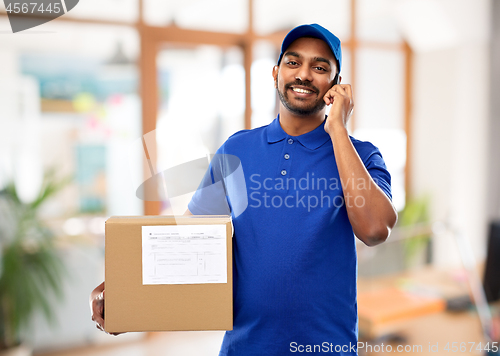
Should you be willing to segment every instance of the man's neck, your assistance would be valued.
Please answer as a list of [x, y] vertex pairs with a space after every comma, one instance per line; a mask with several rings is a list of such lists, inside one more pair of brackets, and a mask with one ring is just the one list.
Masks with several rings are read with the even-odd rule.
[[325, 118], [324, 112], [321, 111], [312, 115], [307, 116], [297, 115], [292, 113], [282, 106], [280, 105], [279, 121], [282, 128], [288, 135], [293, 136], [299, 136], [306, 133], [312, 131], [322, 124]]

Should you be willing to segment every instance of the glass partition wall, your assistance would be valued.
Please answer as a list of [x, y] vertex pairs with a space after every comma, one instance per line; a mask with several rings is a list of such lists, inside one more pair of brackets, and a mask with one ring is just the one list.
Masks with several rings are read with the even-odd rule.
[[[205, 130], [203, 138], [195, 138], [197, 131], [178, 131], [178, 140], [185, 142], [194, 141], [212, 151], [232, 133], [242, 128], [249, 129], [267, 124], [276, 116], [278, 103], [272, 81], [271, 72], [276, 60], [282, 39], [289, 30], [299, 24], [317, 22], [334, 32], [342, 39], [344, 57], [342, 74], [344, 83], [352, 83], [356, 105], [349, 127], [351, 133], [358, 138], [372, 141], [379, 146], [393, 176], [394, 203], [398, 209], [403, 209], [409, 185], [409, 155], [410, 135], [409, 128], [411, 108], [411, 52], [399, 33], [388, 1], [359, 1], [353, 0], [319, 1], [313, 9], [304, 8], [299, 1], [278, 1], [268, 2], [259, 0], [210, 2], [204, 1], [191, 1], [180, 3], [145, 0], [141, 36], [143, 48], [143, 88], [158, 87], [157, 95], [143, 95], [143, 121], [144, 133], [161, 128], [160, 132], [170, 132], [166, 126], [181, 128], [191, 113], [202, 107], [203, 99], [189, 101], [191, 106], [184, 115], [172, 114], [171, 110], [181, 106], [183, 94], [190, 98], [188, 86], [196, 86], [196, 82], [190, 82], [190, 70], [184, 70], [184, 77], [173, 74], [171, 80], [185, 81], [182, 92], [177, 88], [171, 88], [179, 97], [166, 99], [165, 75], [158, 75], [148, 68], [162, 69], [165, 63], [184, 53], [186, 63], [192, 63], [205, 44], [206, 63], [199, 62], [190, 69], [203, 77], [205, 69], [213, 73], [215, 60], [221, 73], [231, 72], [231, 89], [214, 94], [213, 107], [221, 104], [219, 113], [208, 112], [207, 116], [218, 117], [213, 123], [212, 134], [207, 128], [211, 119], [195, 129]], [[170, 204], [145, 201], [146, 214], [157, 214]], [[171, 166], [159, 156], [168, 156], [163, 150], [165, 143], [163, 139], [155, 147], [163, 151], [153, 154], [160, 166]], [[205, 20], [198, 15], [203, 12], [214, 14]], [[154, 7], [166, 9], [155, 15]], [[332, 9], [318, 13], [318, 8]], [[202, 92], [211, 98], [211, 92]], [[177, 46], [185, 49], [173, 50]], [[174, 120], [182, 121], [174, 124]]]

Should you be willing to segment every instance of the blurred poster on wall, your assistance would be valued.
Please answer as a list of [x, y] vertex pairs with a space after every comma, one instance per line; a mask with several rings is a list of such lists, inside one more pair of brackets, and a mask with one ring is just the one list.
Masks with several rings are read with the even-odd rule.
[[104, 213], [106, 210], [106, 149], [105, 145], [95, 144], [78, 144], [75, 146], [76, 160], [76, 181], [78, 185], [79, 197], [79, 207], [80, 213]]

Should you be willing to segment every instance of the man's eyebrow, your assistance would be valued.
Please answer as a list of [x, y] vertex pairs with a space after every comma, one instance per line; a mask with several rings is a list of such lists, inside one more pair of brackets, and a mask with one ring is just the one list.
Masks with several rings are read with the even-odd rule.
[[331, 61], [325, 58], [321, 57], [314, 57], [313, 60], [317, 62], [323, 62], [327, 64], [331, 67]]
[[292, 56], [300, 58], [302, 57], [299, 53], [291, 51], [290, 52], [286, 52], [284, 56]]

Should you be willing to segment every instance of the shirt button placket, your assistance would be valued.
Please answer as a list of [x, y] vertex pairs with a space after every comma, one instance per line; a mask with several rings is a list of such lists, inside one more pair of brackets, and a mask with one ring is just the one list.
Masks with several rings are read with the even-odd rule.
[[293, 150], [294, 150], [296, 146], [296, 141], [292, 138], [290, 137], [285, 140], [285, 145], [283, 146], [283, 150], [281, 156], [280, 163], [279, 176], [283, 178], [288, 177], [290, 174], [291, 165]]

